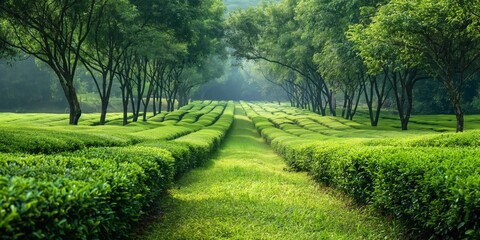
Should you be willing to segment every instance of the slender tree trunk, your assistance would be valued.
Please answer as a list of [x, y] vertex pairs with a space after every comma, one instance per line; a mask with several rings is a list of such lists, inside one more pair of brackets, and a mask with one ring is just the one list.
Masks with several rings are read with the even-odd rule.
[[347, 115], [346, 119], [350, 119], [350, 117], [352, 114], [352, 110], [353, 104], [352, 97], [355, 97], [353, 96], [349, 96], [347, 107]]
[[336, 103], [335, 92], [327, 89], [327, 87], [325, 83], [324, 86], [326, 90], [328, 98], [329, 107], [330, 113], [333, 115], [331, 116], [336, 116]]
[[321, 115], [324, 116], [326, 116], [326, 107], [324, 107], [323, 100], [323, 95], [321, 90], [319, 88], [319, 91], [317, 91], [317, 95], [318, 103]]
[[147, 117], [148, 107], [149, 103], [155, 88], [153, 80], [150, 84], [149, 89], [147, 91], [147, 95], [144, 104], [143, 120], [144, 122], [147, 121]]
[[123, 124], [124, 126], [128, 124], [128, 107], [129, 97], [125, 86], [121, 86], [122, 103], [123, 109]]
[[71, 79], [66, 79], [70, 77], [70, 76], [63, 78], [63, 76], [58, 76], [67, 80], [61, 81], [61, 85], [64, 91], [65, 96], [69, 105], [69, 124], [72, 125], [77, 125], [82, 113], [80, 105], [73, 82], [73, 76], [71, 76]]
[[346, 112], [348, 97], [347, 91], [344, 91], [344, 100], [342, 110], [342, 117], [345, 118], [349, 118], [345, 116]]
[[407, 104], [407, 107], [405, 117], [405, 121], [404, 125], [402, 122], [402, 129], [407, 130], [410, 117], [412, 112], [413, 106], [413, 88], [415, 81], [416, 80], [410, 79], [409, 80], [406, 85]]
[[155, 83], [155, 88], [153, 92], [152, 107], [153, 115], [156, 116], [157, 114], [157, 104], [156, 100], [157, 102], [158, 88], [158, 83]]
[[366, 103], [368, 108], [370, 123], [371, 121], [371, 126], [374, 126], [373, 106], [373, 81], [370, 81], [369, 91], [367, 91], [367, 87], [365, 83], [364, 86], [364, 92]]
[[403, 84], [400, 82], [402, 81], [401, 76], [397, 76], [397, 73], [393, 72], [391, 75], [390, 79], [396, 102], [398, 114], [400, 119], [402, 130], [407, 130], [407, 125], [405, 119], [405, 100], [403, 92], [404, 91]]
[[100, 121], [100, 125], [104, 125], [106, 122], [107, 108], [108, 110], [109, 99], [107, 98], [101, 98], [101, 112]]
[[379, 119], [381, 111], [382, 105], [380, 104], [379, 103], [376, 107], [375, 117], [374, 122], [372, 126], [376, 127], [377, 126], [378, 126]]
[[138, 120], [138, 112], [136, 108], [133, 92], [133, 90], [130, 85], [130, 87], [126, 90], [128, 91], [127, 96], [129, 97], [131, 104], [132, 111], [133, 115], [133, 117], [132, 121], [135, 122]]
[[359, 87], [359, 91], [357, 95], [357, 97], [355, 101], [355, 105], [352, 111], [352, 113], [349, 118], [349, 120], [353, 120], [353, 118], [355, 115], [356, 114], [360, 99], [360, 98], [362, 94], [362, 90], [363, 91], [361, 87]]
[[158, 108], [158, 112], [160, 113], [162, 112], [163, 96], [163, 92], [162, 88], [160, 88], [159, 93]]
[[463, 132], [464, 128], [464, 114], [461, 105], [461, 98], [459, 93], [457, 92], [453, 93], [452, 94], [454, 95], [453, 100], [453, 104], [454, 110], [456, 117], [456, 132]]

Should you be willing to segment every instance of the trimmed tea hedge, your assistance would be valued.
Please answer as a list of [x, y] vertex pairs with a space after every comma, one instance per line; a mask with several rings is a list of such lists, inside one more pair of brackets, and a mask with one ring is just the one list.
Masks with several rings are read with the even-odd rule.
[[377, 140], [364, 140], [360, 139], [344, 140], [337, 139], [310, 141], [284, 130], [280, 120], [272, 121], [274, 115], [267, 113], [265, 117], [248, 104], [242, 102], [242, 105], [260, 133], [273, 148], [286, 159], [289, 166], [297, 170], [308, 171], [315, 180], [342, 190], [358, 202], [364, 204], [370, 204], [381, 211], [404, 221], [422, 232], [434, 238], [445, 239], [480, 239], [480, 153], [476, 147], [478, 132], [424, 136], [406, 140], [387, 139]]
[[0, 128], [0, 152], [10, 153], [21, 152], [35, 154], [49, 154], [68, 151], [73, 151], [89, 147], [116, 146], [126, 146], [138, 142], [137, 138], [122, 136], [108, 136], [103, 134], [85, 133], [65, 131], [49, 129], [31, 128], [19, 127], [13, 128]]
[[128, 237], [131, 227], [149, 211], [158, 199], [172, 184], [174, 178], [203, 163], [218, 146], [233, 122], [234, 102], [223, 102], [215, 112], [216, 107], [212, 107], [204, 116], [211, 113], [217, 115], [211, 124], [174, 140], [150, 140], [134, 146], [118, 147], [82, 148], [78, 151], [70, 152], [78, 147], [70, 148], [56, 155], [33, 155], [14, 153], [0, 153], [0, 239], [116, 239]]
[[[155, 170], [165, 176], [172, 175], [173, 161], [167, 152], [154, 161], [150, 159], [131, 159], [110, 157], [104, 158], [91, 158], [67, 156], [29, 156], [1, 155], [2, 170], [0, 174], [3, 178], [1, 190], [2, 221], [0, 225], [0, 229], [5, 239], [60, 238], [116, 238], [127, 234], [132, 223], [136, 221], [142, 216], [144, 207], [149, 205], [153, 199], [150, 193], [151, 188], [157, 187], [151, 183], [160, 177], [152, 175]], [[160, 169], [157, 162], [163, 162], [164, 169]], [[17, 188], [22, 186], [26, 190], [19, 192]]]

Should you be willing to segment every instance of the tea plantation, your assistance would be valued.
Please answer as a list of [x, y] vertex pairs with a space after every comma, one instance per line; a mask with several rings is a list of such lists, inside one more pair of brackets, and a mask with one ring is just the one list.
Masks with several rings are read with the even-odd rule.
[[82, 126], [76, 127], [64, 126], [68, 116], [41, 114], [1, 114], [0, 192], [0, 239], [115, 239], [127, 236], [131, 230], [133, 224], [139, 221], [155, 205], [159, 198], [171, 185], [174, 179], [191, 169], [202, 164], [219, 146], [233, 120], [234, 106], [233, 102], [206, 101], [189, 104], [176, 111], [152, 117], [147, 123], [138, 123], [120, 127], [122, 121], [114, 118], [105, 126], [92, 126], [95, 116], [91, 115], [83, 118]]
[[[480, 131], [472, 130], [455, 134], [455, 123], [450, 121], [451, 116], [413, 116], [409, 132], [399, 130], [397, 120], [384, 114], [382, 125], [376, 128], [369, 127], [367, 116], [359, 115], [354, 122], [338, 117], [324, 117], [306, 110], [271, 103], [219, 101], [195, 101], [177, 110], [148, 117], [148, 122], [137, 122], [122, 127], [122, 114], [111, 114], [106, 125], [96, 125], [97, 114], [84, 115], [78, 126], [67, 126], [68, 115], [0, 113], [0, 239], [209, 239], [213, 238], [236, 239], [467, 239], [480, 239], [480, 155], [478, 151]], [[480, 121], [480, 116], [467, 116], [468, 128], [476, 128]], [[275, 155], [262, 141], [266, 142], [281, 158]], [[257, 131], [263, 139], [259, 141]]]
[[[478, 150], [480, 131], [474, 130], [459, 134], [451, 133], [438, 134], [432, 132], [439, 131], [454, 130], [455, 125], [442, 116], [420, 117], [412, 125], [413, 131], [401, 132], [392, 127], [388, 127], [388, 117], [382, 124], [387, 126], [380, 129], [367, 128], [367, 120], [355, 122], [333, 117], [322, 117], [316, 114], [290, 107], [269, 104], [243, 103], [242, 105], [262, 136], [284, 158], [291, 169], [308, 172], [316, 181], [341, 190], [360, 204], [367, 204], [387, 215], [399, 219], [427, 236], [442, 239], [480, 239], [480, 154]], [[478, 121], [478, 116], [469, 116], [472, 126]]]

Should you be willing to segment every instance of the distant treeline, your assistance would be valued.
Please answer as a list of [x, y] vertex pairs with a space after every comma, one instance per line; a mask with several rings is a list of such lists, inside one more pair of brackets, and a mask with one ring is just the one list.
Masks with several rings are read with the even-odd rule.
[[129, 115], [133, 115], [133, 122], [145, 117], [148, 110], [156, 114], [161, 111], [162, 99], [166, 99], [167, 110], [171, 111], [174, 107], [187, 104], [193, 89], [205, 82], [222, 76], [226, 50], [222, 40], [224, 33], [224, 18], [225, 7], [222, 0], [188, 1], [148, 0], [134, 0], [118, 1], [114, 0], [54, 1], [47, 0], [27, 1], [7, 0], [0, 3], [0, 19], [2, 26], [0, 33], [0, 52], [3, 58], [20, 55], [33, 56], [38, 61], [47, 66], [57, 79], [70, 113], [70, 124], [77, 125], [82, 112], [76, 80], [80, 70], [87, 72], [93, 79], [95, 89], [101, 102], [101, 111], [100, 124], [104, 124], [112, 92], [112, 88], [116, 83], [120, 89], [124, 115], [124, 124], [127, 124]]
[[[371, 1], [349, 0], [284, 0], [277, 2], [264, 3], [256, 7], [236, 11], [229, 15], [227, 26], [227, 41], [234, 50], [233, 55], [237, 57], [260, 62], [270, 71], [266, 74], [287, 92], [292, 105], [309, 109], [322, 114], [341, 115], [349, 120], [354, 117], [359, 103], [363, 101], [368, 108], [372, 127], [378, 124], [380, 112], [387, 105], [396, 107], [402, 128], [406, 130], [412, 112], [452, 112], [456, 115], [457, 131], [464, 131], [464, 112], [479, 112], [478, 86], [480, 65], [480, 0], [462, 1], [440, 0], [379, 0]], [[337, 104], [341, 109], [342, 113], [337, 113]], [[343, 102], [337, 103], [340, 94]]]

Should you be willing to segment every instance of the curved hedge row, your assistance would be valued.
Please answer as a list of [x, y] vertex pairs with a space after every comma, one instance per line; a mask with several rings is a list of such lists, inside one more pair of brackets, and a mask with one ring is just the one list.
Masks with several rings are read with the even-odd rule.
[[214, 113], [219, 114], [218, 119], [213, 124], [199, 130], [170, 141], [151, 141], [138, 144], [142, 146], [157, 147], [166, 149], [172, 153], [175, 160], [175, 177], [177, 178], [189, 170], [202, 164], [207, 160], [211, 153], [217, 149], [228, 131], [233, 121], [234, 110], [235, 106], [233, 102], [228, 102], [224, 110], [220, 113]]
[[[153, 201], [152, 196], [149, 192], [162, 182], [169, 182], [167, 177], [158, 177], [155, 173], [160, 173], [166, 176], [172, 172], [173, 160], [166, 152], [159, 157], [147, 159], [119, 153], [115, 157], [93, 158], [70, 156], [26, 156], [2, 155], [1, 161], [3, 166], [1, 172], [2, 179], [0, 189], [2, 198], [0, 202], [2, 219], [0, 226], [2, 239], [62, 238], [115, 238], [127, 234], [131, 224], [140, 218], [143, 214], [142, 207]], [[166, 169], [160, 169], [159, 162]], [[152, 181], [159, 184], [152, 185]]]
[[170, 140], [197, 131], [206, 126], [212, 125], [221, 115], [227, 104], [227, 102], [210, 101], [207, 105], [198, 101], [185, 106], [180, 109], [170, 113], [161, 113], [154, 117], [150, 118], [153, 123], [149, 124], [142, 122], [131, 123], [127, 126], [111, 126], [113, 125], [91, 127], [79, 126], [74, 129], [65, 127], [53, 126], [48, 125], [48, 121], [54, 121], [58, 119], [64, 119], [64, 116], [49, 115], [45, 121], [40, 121], [41, 117], [33, 115], [27, 115], [28, 119], [37, 122], [41, 122], [46, 126], [27, 124], [24, 122], [17, 125], [15, 121], [21, 122], [22, 118], [18, 119], [12, 117], [11, 122], [6, 122], [0, 128], [0, 152], [9, 153], [13, 153], [20, 152], [34, 154], [51, 154], [63, 152], [69, 152], [94, 147], [126, 146], [149, 140]]
[[175, 140], [167, 141], [149, 141], [135, 146], [90, 148], [74, 152], [66, 152], [56, 155], [0, 154], [0, 239], [117, 239], [127, 237], [132, 226], [148, 212], [159, 198], [171, 185], [174, 178], [203, 163], [218, 146], [228, 130], [233, 120], [234, 103], [229, 101], [223, 113], [215, 123]]
[[109, 136], [102, 134], [73, 132], [71, 131], [63, 131], [51, 129], [16, 127], [0, 128], [0, 152], [8, 153], [21, 152], [36, 154], [42, 153], [47, 154], [69, 151], [74, 151], [88, 147], [115, 146], [125, 146], [139, 142], [139, 139], [132, 137], [128, 137], [124, 135]]
[[[260, 116], [247, 104], [241, 103], [261, 134], [274, 149], [285, 158], [289, 166], [297, 170], [308, 171], [315, 180], [342, 190], [358, 202], [364, 204], [370, 204], [381, 211], [404, 221], [423, 233], [435, 238], [448, 239], [480, 239], [480, 152], [474, 147], [458, 147], [476, 145], [477, 140], [468, 145], [471, 136], [476, 136], [478, 132], [456, 135], [452, 134], [420, 137], [413, 140], [394, 140], [390, 139], [374, 140], [355, 139], [351, 140], [335, 140], [309, 141], [276, 127], [270, 119]], [[452, 146], [447, 148], [433, 146]]]

